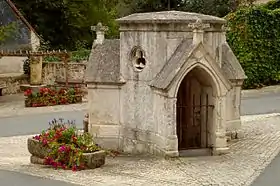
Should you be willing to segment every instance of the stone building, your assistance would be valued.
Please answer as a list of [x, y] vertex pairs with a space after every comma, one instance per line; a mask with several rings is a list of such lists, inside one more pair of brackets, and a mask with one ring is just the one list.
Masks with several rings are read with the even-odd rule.
[[[39, 48], [40, 44], [40, 37], [33, 28], [16, 7], [11, 0], [0, 0], [0, 25], [7, 25], [14, 22], [15, 28], [14, 32], [4, 41], [0, 42], [0, 50], [8, 50], [12, 51], [17, 50], [31, 50], [35, 51]], [[0, 59], [0, 74], [11, 73], [23, 73], [23, 63], [22, 61], [27, 58], [19, 57], [4, 57]]]
[[226, 41], [225, 30], [224, 26], [226, 21], [220, 18], [194, 13], [171, 11], [160, 12], [133, 14], [117, 20], [120, 25], [120, 39], [112, 40], [104, 39], [104, 32], [108, 29], [100, 24], [94, 27], [97, 37], [93, 45], [86, 73], [86, 80], [88, 89], [89, 111], [89, 130], [94, 136], [97, 142], [106, 148], [114, 149], [133, 154], [144, 153], [160, 154], [171, 157], [193, 153], [221, 154], [228, 152], [227, 138], [226, 134], [237, 133], [241, 125], [240, 118], [240, 97], [242, 83], [246, 77], [242, 68]]

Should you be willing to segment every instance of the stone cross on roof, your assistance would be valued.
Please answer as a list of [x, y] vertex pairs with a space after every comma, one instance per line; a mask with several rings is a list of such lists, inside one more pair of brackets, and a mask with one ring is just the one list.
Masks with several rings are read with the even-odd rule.
[[190, 23], [188, 26], [193, 29], [196, 30], [201, 30], [202, 31], [207, 28], [210, 28], [210, 24], [208, 22], [207, 24], [203, 23], [201, 19], [197, 19], [195, 23]]
[[207, 24], [203, 23], [201, 19], [197, 19], [195, 23], [191, 23], [187, 26], [193, 29], [193, 34], [194, 32], [193, 39], [193, 44], [197, 44], [201, 42], [203, 42], [203, 37], [204, 39], [203, 33], [204, 35], [204, 29], [210, 28], [210, 24], [208, 22]]
[[96, 38], [95, 42], [98, 44], [102, 44], [105, 38], [105, 32], [109, 30], [108, 27], [109, 26], [103, 26], [102, 23], [99, 22], [96, 26], [91, 26], [91, 30], [96, 32]]

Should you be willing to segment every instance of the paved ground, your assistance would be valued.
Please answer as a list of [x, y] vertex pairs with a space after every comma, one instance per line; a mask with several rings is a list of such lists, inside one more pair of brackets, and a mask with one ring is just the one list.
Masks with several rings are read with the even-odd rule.
[[[24, 183], [29, 183], [25, 185], [32, 186], [48, 186], [52, 185], [57, 186], [74, 186], [74, 184], [72, 184], [65, 182], [56, 181], [43, 178], [20, 173], [9, 171], [0, 170], [0, 185], [3, 186], [25, 186]], [[38, 184], [39, 183], [41, 184]]]
[[[69, 183], [85, 185], [189, 185], [214, 185], [227, 186], [250, 185], [253, 180], [257, 177], [278, 153], [280, 149], [280, 117], [275, 115], [265, 116], [247, 116], [243, 117], [243, 129], [246, 134], [245, 139], [231, 144], [231, 153], [225, 156], [219, 157], [182, 158], [173, 160], [166, 160], [153, 157], [119, 157], [115, 159], [109, 159], [104, 167], [96, 170], [74, 173], [67, 171], [56, 171], [29, 164], [29, 154], [26, 148], [26, 140], [28, 136], [18, 136], [37, 133], [46, 128], [49, 120], [60, 117], [71, 119], [76, 119], [78, 127], [82, 127], [81, 123], [87, 104], [85, 103], [76, 105], [36, 108], [23, 108], [22, 97], [17, 99], [12, 96], [6, 97], [0, 97], [0, 170], [0, 185], [10, 186], [11, 185], [19, 186], [36, 185], [50, 185], [63, 186], [68, 184], [60, 181], [65, 181]], [[250, 91], [244, 93], [243, 98], [241, 111], [243, 115], [280, 112], [280, 95], [279, 91]], [[271, 182], [270, 186], [274, 183], [278, 186], [280, 181], [277, 174], [280, 166], [280, 158], [277, 157], [272, 164], [255, 182], [253, 186], [261, 186]], [[276, 176], [270, 177], [271, 173]], [[10, 172], [6, 170], [15, 171]]]
[[271, 186], [279, 186], [280, 180], [279, 174], [280, 170], [280, 157], [279, 153], [276, 157], [260, 176], [256, 179], [252, 185], [253, 186], [266, 186], [264, 185]]
[[249, 186], [251, 183], [271, 161], [278, 153], [280, 149], [280, 116], [271, 115], [273, 116], [246, 116], [242, 117], [243, 123], [243, 130], [245, 133], [245, 138], [230, 145], [231, 151], [229, 154], [218, 157], [208, 157], [182, 158], [171, 160], [166, 160], [155, 157], [128, 157], [108, 158], [105, 166], [99, 169], [83, 171], [75, 173], [70, 171], [54, 170], [29, 164], [29, 154], [26, 148], [26, 141], [29, 136], [4, 137], [0, 139], [0, 165], [1, 169], [13, 171], [67, 182], [75, 184], [88, 185], [116, 185], [120, 186], [125, 185], [131, 185], [135, 186], [142, 185], [164, 185], [168, 186], [179, 185], [197, 186], [206, 185], [233, 186]]

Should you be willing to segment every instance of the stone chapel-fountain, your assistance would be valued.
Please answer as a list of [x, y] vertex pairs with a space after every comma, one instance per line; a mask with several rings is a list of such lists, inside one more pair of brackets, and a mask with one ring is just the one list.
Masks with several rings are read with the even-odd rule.
[[93, 44], [85, 79], [88, 87], [89, 113], [89, 131], [98, 143], [105, 148], [113, 149], [132, 154], [148, 153], [174, 157], [187, 154], [192, 151], [205, 152], [214, 155], [222, 154], [228, 152], [228, 135], [235, 137], [240, 135], [239, 130], [241, 126], [240, 115], [240, 103], [241, 87], [246, 76], [242, 68], [226, 40], [225, 31], [226, 20], [216, 17], [194, 13], [174, 11], [139, 13], [130, 15], [117, 20], [120, 26], [120, 39], [109, 40], [104, 38], [104, 32], [108, 29], [100, 24], [92, 28], [96, 31], [97, 37]]

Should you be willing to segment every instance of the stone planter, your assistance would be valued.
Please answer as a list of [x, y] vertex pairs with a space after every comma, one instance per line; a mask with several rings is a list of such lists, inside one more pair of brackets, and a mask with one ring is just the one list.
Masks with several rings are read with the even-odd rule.
[[[37, 164], [44, 165], [44, 157], [46, 157], [50, 149], [46, 147], [45, 147], [38, 141], [34, 139], [30, 138], [29, 138], [27, 142], [28, 150], [29, 151], [31, 155], [30, 162], [34, 164]], [[84, 153], [83, 156], [85, 159], [87, 168], [92, 169], [100, 167], [105, 164], [105, 159], [106, 155], [105, 151], [101, 150], [103, 151], [99, 151], [91, 153]]]

